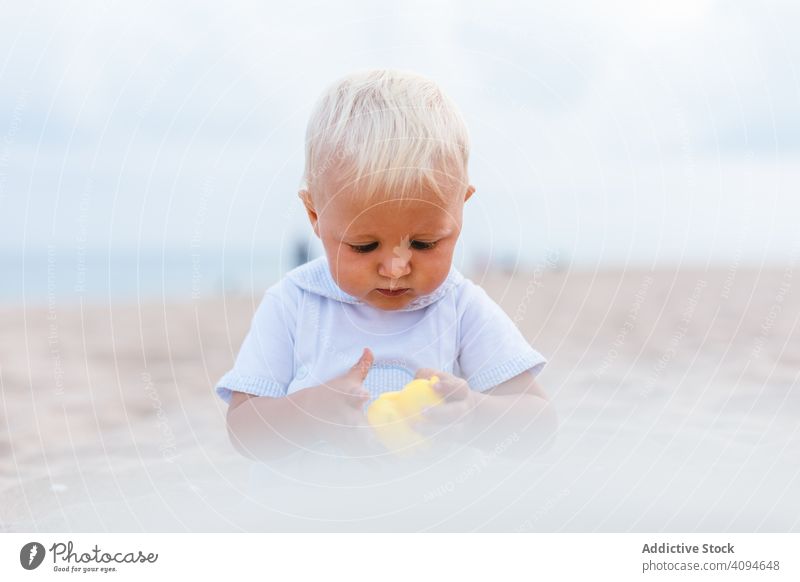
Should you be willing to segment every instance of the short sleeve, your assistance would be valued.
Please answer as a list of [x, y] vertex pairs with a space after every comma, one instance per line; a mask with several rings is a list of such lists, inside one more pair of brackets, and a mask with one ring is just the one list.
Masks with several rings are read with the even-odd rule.
[[253, 317], [250, 329], [242, 344], [233, 368], [220, 379], [216, 387], [216, 393], [229, 404], [233, 391], [243, 392], [257, 396], [281, 397], [286, 395], [288, 386], [294, 376], [294, 324], [296, 318], [299, 290], [292, 285], [278, 284], [267, 290]]
[[511, 319], [498, 304], [494, 302], [482, 288], [467, 280], [461, 300], [458, 364], [461, 376], [467, 380], [471, 388], [478, 391], [484, 391], [500, 384], [528, 370], [535, 376], [541, 371], [548, 360], [531, 346]]

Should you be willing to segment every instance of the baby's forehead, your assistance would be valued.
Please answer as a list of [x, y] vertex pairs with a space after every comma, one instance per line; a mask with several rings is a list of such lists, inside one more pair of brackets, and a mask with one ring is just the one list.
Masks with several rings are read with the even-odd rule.
[[457, 223], [460, 213], [450, 205], [446, 205], [440, 200], [420, 198], [416, 199], [358, 200], [342, 198], [331, 202], [328, 213], [335, 225], [337, 230], [350, 235], [374, 236], [386, 231], [400, 229], [407, 234], [441, 236], [448, 234]]

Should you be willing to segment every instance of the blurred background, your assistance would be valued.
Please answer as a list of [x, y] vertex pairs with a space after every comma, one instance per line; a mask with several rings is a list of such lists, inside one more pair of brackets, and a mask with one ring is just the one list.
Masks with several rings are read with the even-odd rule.
[[[3, 393], [0, 482], [0, 525], [5, 529], [159, 529], [244, 528], [207, 509], [241, 496], [249, 469], [226, 442], [223, 407], [211, 389], [231, 364], [262, 292], [306, 254], [320, 254], [299, 200], [305, 125], [313, 103], [325, 86], [354, 69], [388, 67], [414, 70], [437, 80], [462, 108], [472, 135], [471, 179], [478, 192], [468, 203], [455, 264], [488, 289], [550, 363], [541, 377], [562, 416], [562, 445], [535, 470], [555, 477], [500, 529], [795, 530], [800, 526], [800, 426], [797, 265], [800, 167], [800, 4], [788, 1], [635, 0], [601, 2], [347, 2], [217, 3], [30, 2], [5, 4], [0, 22], [0, 387]], [[495, 507], [468, 521], [450, 527], [476, 528], [502, 513]]]
[[302, 171], [305, 122], [316, 98], [327, 85], [353, 69], [380, 67], [411, 69], [437, 79], [463, 109], [473, 137], [471, 175], [479, 193], [467, 206], [459, 263], [465, 270], [479, 260], [506, 265], [531, 265], [555, 251], [563, 264], [585, 267], [673, 264], [761, 264], [786, 260], [797, 250], [796, 221], [800, 208], [795, 186], [800, 180], [799, 40], [791, 31], [800, 10], [794, 2], [716, 2], [707, 0], [531, 3], [431, 2], [374, 3], [351, 0], [345, 3], [231, 3], [223, 9], [212, 3], [181, 4], [86, 2], [8, 4], [0, 28], [0, 148], [0, 244], [3, 273], [0, 300], [43, 300], [47, 292], [47, 267], [56, 272], [58, 297], [182, 296], [262, 286], [292, 265], [297, 241], [312, 236], [296, 194]]

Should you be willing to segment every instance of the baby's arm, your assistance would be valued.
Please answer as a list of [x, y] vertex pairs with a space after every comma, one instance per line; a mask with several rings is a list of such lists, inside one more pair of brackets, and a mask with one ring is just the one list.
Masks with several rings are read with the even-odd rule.
[[345, 374], [324, 384], [304, 389], [283, 397], [259, 397], [239, 392], [233, 392], [227, 415], [227, 424], [229, 436], [234, 447], [243, 455], [252, 459], [268, 461], [308, 447], [321, 439], [330, 441], [342, 447], [349, 452], [362, 452], [368, 441], [369, 429], [361, 408], [370, 395], [362, 386], [374, 358], [371, 351], [366, 349], [356, 364]]
[[452, 438], [490, 452], [502, 449], [505, 456], [527, 456], [538, 451], [551, 444], [558, 425], [556, 414], [544, 391], [530, 371], [526, 371], [505, 382], [481, 392], [471, 389], [466, 380], [440, 371], [422, 369], [417, 372], [417, 377], [439, 376], [441, 380], [434, 388], [446, 399], [443, 404], [429, 409], [425, 415], [431, 424], [426, 432], [446, 438]]
[[474, 428], [481, 447], [493, 449], [507, 437], [521, 442], [509, 449], [510, 454], [529, 453], [551, 446], [558, 427], [557, 415], [544, 390], [530, 371], [526, 371], [496, 386], [478, 394], [478, 403], [475, 409]]
[[255, 460], [267, 460], [284, 456], [290, 453], [313, 444], [317, 438], [317, 428], [308, 414], [304, 412], [303, 400], [309, 395], [307, 389], [291, 395], [277, 398], [267, 397], [260, 397], [233, 391], [226, 418], [229, 437], [233, 445], [242, 455]]

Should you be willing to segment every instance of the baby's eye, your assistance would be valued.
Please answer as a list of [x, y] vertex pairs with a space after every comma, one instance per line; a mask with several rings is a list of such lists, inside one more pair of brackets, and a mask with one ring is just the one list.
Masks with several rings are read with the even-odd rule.
[[413, 240], [410, 245], [412, 249], [419, 250], [429, 250], [435, 247], [438, 241], [428, 242], [419, 241]]
[[349, 245], [355, 252], [362, 253], [368, 253], [377, 248], [378, 244], [377, 242], [373, 242], [365, 245]]

